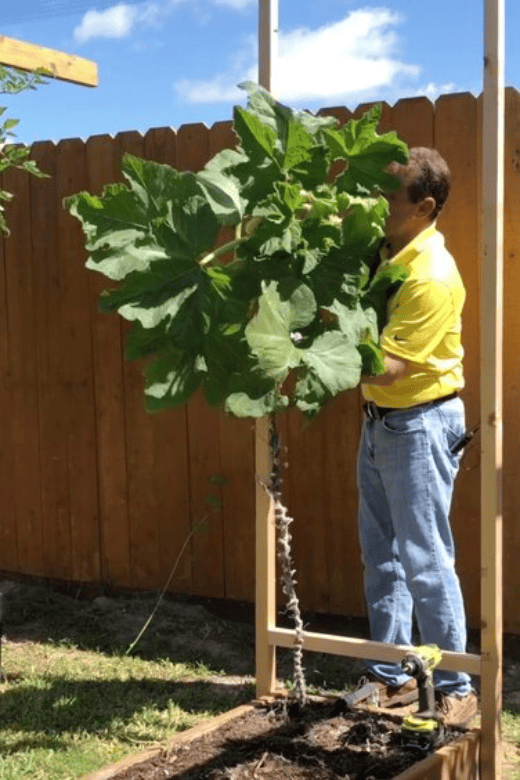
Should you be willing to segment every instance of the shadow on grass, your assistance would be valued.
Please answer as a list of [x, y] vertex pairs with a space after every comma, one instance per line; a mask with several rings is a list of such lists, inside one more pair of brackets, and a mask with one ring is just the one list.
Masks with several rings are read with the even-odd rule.
[[[157, 598], [154, 594], [123, 595], [116, 598], [99, 597], [88, 602], [59, 592], [50, 587], [16, 582], [4, 595], [5, 614], [4, 625], [7, 636], [14, 641], [42, 641], [117, 655], [124, 654], [135, 639], [156, 604]], [[254, 607], [250, 604], [220, 599], [180, 597], [165, 597], [152, 621], [131, 655], [148, 661], [167, 660], [177, 663], [200, 664], [228, 675], [255, 675]], [[361, 672], [361, 664], [352, 660], [324, 654], [304, 653], [308, 684], [317, 688], [340, 690], [356, 682]], [[356, 637], [368, 636], [366, 619], [304, 614], [304, 625], [307, 630]], [[284, 679], [292, 677], [292, 654], [290, 650], [278, 649], [278, 676]], [[281, 611], [277, 622], [280, 627], [292, 627], [291, 620]]]
[[[38, 585], [16, 582], [4, 594], [5, 619], [4, 626], [8, 637], [16, 640], [43, 641], [111, 654], [124, 654], [136, 637], [157, 603], [157, 594], [134, 594], [124, 593], [112, 598], [102, 596], [88, 600], [76, 598], [49, 585]], [[132, 656], [152, 661], [161, 659], [178, 663], [201, 664], [228, 675], [255, 675], [254, 608], [252, 604], [221, 599], [198, 598], [180, 595], [164, 597], [148, 628], [132, 652]], [[362, 673], [363, 665], [360, 661], [323, 654], [305, 653], [304, 660], [309, 685], [322, 689], [340, 690], [355, 683]], [[305, 629], [314, 632], [353, 637], [369, 637], [367, 618], [305, 613], [303, 617]], [[292, 678], [292, 655], [290, 651], [278, 649], [278, 677]], [[504, 650], [513, 659], [520, 658], [520, 637], [505, 637]], [[479, 636], [477, 631], [470, 631], [470, 652], [478, 652]], [[277, 622], [280, 627], [293, 627], [287, 616], [280, 611]]]
[[[123, 740], [122, 730], [137, 716], [135, 731], [148, 725], [153, 728], [153, 718], [160, 720], [161, 714], [171, 712], [171, 728], [182, 730], [192, 725], [190, 716], [206, 712], [213, 715], [250, 701], [254, 696], [253, 684], [233, 685], [202, 681], [169, 682], [162, 680], [65, 681], [59, 678], [46, 677], [48, 688], [19, 684], [2, 692], [0, 696], [0, 721], [6, 737], [6, 744], [0, 746], [3, 756], [22, 750], [41, 748], [63, 749], [63, 737], [78, 734], [113, 736]], [[8, 732], [19, 735], [26, 731], [28, 736], [10, 741]], [[153, 715], [147, 715], [145, 711], [153, 707]], [[140, 725], [139, 716], [144, 718], [144, 726]]]

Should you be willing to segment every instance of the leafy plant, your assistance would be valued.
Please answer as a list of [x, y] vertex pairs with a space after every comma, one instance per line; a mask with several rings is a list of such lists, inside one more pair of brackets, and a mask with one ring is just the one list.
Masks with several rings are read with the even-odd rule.
[[[65, 207], [82, 222], [89, 254], [87, 266], [122, 284], [101, 294], [100, 310], [117, 313], [134, 323], [126, 344], [127, 359], [147, 358], [145, 396], [150, 412], [182, 404], [201, 386], [208, 402], [239, 416], [271, 416], [270, 442], [272, 469], [268, 491], [274, 503], [282, 569], [282, 587], [295, 623], [294, 672], [296, 699], [302, 707], [307, 699], [302, 657], [304, 636], [291, 555], [290, 517], [281, 500], [279, 442], [274, 413], [292, 404], [312, 417], [335, 395], [358, 385], [362, 373], [375, 374], [385, 371], [378, 339], [386, 317], [387, 300], [408, 273], [401, 267], [389, 266], [373, 274], [376, 251], [381, 242], [388, 205], [382, 193], [399, 185], [385, 170], [391, 161], [407, 162], [407, 147], [392, 133], [381, 136], [376, 132], [381, 110], [379, 106], [341, 128], [336, 119], [290, 110], [254, 83], [243, 84], [249, 95], [248, 108], [234, 107], [234, 127], [240, 146], [220, 152], [198, 173], [184, 172], [125, 154], [122, 169], [128, 184], [110, 184], [99, 198], [84, 191], [65, 200]], [[219, 245], [220, 228], [234, 229], [234, 239]]]
[[[16, 119], [5, 119], [0, 125], [0, 174], [12, 168], [23, 170], [39, 177], [44, 177], [48, 175], [40, 171], [35, 161], [29, 160], [30, 149], [22, 145], [14, 145], [11, 140], [15, 137], [13, 130], [20, 122]], [[26, 73], [15, 68], [7, 68], [0, 65], [0, 94], [16, 94], [29, 89], [35, 89], [37, 85], [45, 84], [43, 77], [46, 71], [38, 70], [34, 72]], [[9, 235], [9, 231], [5, 217], [5, 209], [4, 204], [12, 199], [13, 194], [0, 188], [0, 229], [5, 235]], [[0, 118], [4, 115], [7, 107], [0, 107]]]
[[[248, 106], [234, 108], [234, 127], [240, 145], [220, 152], [198, 173], [180, 172], [171, 167], [125, 154], [122, 170], [128, 184], [110, 184], [99, 198], [84, 191], [65, 200], [65, 207], [81, 221], [86, 237], [87, 267], [121, 283], [100, 296], [101, 311], [116, 312], [134, 323], [126, 342], [127, 359], [147, 358], [145, 398], [149, 412], [184, 404], [200, 386], [209, 404], [221, 406], [236, 416], [258, 417], [295, 404], [305, 415], [314, 416], [335, 394], [357, 386], [362, 373], [377, 374], [385, 370], [377, 340], [384, 320], [388, 295], [407, 275], [403, 268], [392, 266], [371, 276], [371, 264], [382, 237], [388, 206], [382, 192], [396, 188], [396, 179], [384, 172], [390, 161], [407, 162], [407, 146], [393, 133], [377, 135], [380, 106], [342, 127], [335, 118], [290, 110], [257, 85], [247, 82]], [[221, 228], [234, 229], [234, 239], [218, 246]]]

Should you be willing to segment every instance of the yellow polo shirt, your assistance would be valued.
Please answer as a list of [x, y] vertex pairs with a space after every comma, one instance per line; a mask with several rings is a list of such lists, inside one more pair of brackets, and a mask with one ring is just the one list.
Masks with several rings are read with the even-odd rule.
[[445, 247], [444, 238], [433, 223], [386, 263], [405, 265], [411, 273], [396, 294], [388, 303], [388, 322], [381, 335], [380, 344], [383, 350], [413, 362], [415, 369], [412, 374], [398, 380], [390, 386], [362, 385], [364, 399], [385, 407], [404, 408], [436, 399], [463, 388], [464, 384], [462, 361], [464, 352], [461, 342], [461, 315], [466, 295], [463, 283], [454, 260]]

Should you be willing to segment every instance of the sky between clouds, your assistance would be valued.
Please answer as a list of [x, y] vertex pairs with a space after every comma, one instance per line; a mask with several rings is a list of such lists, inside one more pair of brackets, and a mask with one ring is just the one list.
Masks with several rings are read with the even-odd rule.
[[[14, 115], [20, 117], [20, 137], [29, 143], [36, 139], [73, 137], [154, 127], [202, 121], [207, 124], [231, 118], [233, 103], [245, 104], [244, 93], [235, 86], [243, 80], [258, 81], [257, 0], [146, 0], [137, 3], [100, 0], [27, 0], [27, 17], [2, 24], [4, 34], [84, 56], [99, 63], [100, 85], [95, 91], [56, 82], [12, 101]], [[273, 91], [284, 103], [313, 110], [334, 105], [354, 107], [360, 103], [384, 99], [393, 105], [399, 98], [423, 94], [434, 100], [440, 93], [459, 91], [481, 92], [483, 0], [365, 0], [280, 0], [279, 54]], [[520, 69], [514, 30], [520, 28], [520, 4], [513, 4], [508, 14], [512, 44], [509, 54], [511, 81]], [[14, 0], [0, 0], [0, 12], [5, 4], [19, 9]]]
[[[398, 13], [383, 7], [353, 10], [337, 21], [325, 23], [314, 29], [302, 26], [289, 31], [280, 30], [279, 39], [279, 72], [284, 78], [277, 88], [285, 100], [294, 100], [322, 98], [328, 99], [346, 95], [362, 94], [367, 90], [390, 85], [401, 75], [419, 77], [420, 66], [404, 63], [398, 58], [399, 40], [396, 30], [404, 18]], [[98, 37], [119, 39], [131, 36], [139, 26], [156, 27], [162, 26], [184, 0], [169, 0], [164, 3], [148, 2], [131, 5], [122, 2], [101, 11], [89, 10], [73, 31], [74, 40], [81, 45]], [[257, 81], [257, 36], [249, 36], [233, 55], [229, 68], [205, 79], [180, 79], [174, 83], [175, 91], [189, 102], [238, 101], [242, 96], [235, 84], [244, 79]], [[256, 6], [256, 0], [211, 0], [214, 5], [241, 11]], [[452, 84], [444, 85], [448, 91]]]

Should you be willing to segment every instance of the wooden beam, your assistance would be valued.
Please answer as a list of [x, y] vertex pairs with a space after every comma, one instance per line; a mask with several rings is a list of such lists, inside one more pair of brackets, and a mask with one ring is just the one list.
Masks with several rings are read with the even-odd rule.
[[56, 50], [0, 35], [0, 64], [28, 71], [34, 71], [40, 68], [44, 68], [51, 73], [54, 78], [86, 86], [94, 87], [98, 85], [98, 76], [97, 65], [92, 61]]
[[[400, 663], [406, 653], [410, 650], [409, 646], [392, 645], [359, 638], [349, 638], [306, 631], [304, 635], [304, 649], [308, 651], [333, 654], [363, 659], [371, 659], [393, 663]], [[460, 653], [449, 651], [443, 651], [442, 660], [438, 668], [453, 671], [465, 671], [478, 677], [481, 673], [481, 656], [476, 654]], [[276, 627], [268, 631], [269, 642], [274, 646], [289, 648], [293, 647], [295, 642], [295, 630]]]
[[504, 208], [504, 170], [505, 102], [504, 79], [505, 44], [505, 0], [485, 0], [483, 125], [482, 130], [483, 165], [482, 172], [481, 290], [481, 427], [482, 434], [481, 487], [481, 569], [482, 621], [481, 638], [482, 660], [481, 693], [482, 722], [481, 780], [501, 780], [502, 646], [502, 469], [503, 323]]
[[271, 468], [271, 461], [269, 443], [269, 419], [265, 416], [256, 420], [255, 435], [256, 510], [256, 606], [255, 610], [256, 622], [256, 692], [258, 697], [275, 693], [276, 687], [276, 649], [269, 637], [269, 630], [274, 628], [276, 620], [276, 533], [274, 504], [261, 483], [269, 484]]
[[[276, 522], [273, 502], [259, 482], [269, 483], [272, 465], [269, 444], [269, 420], [267, 416], [256, 420], [255, 436], [256, 510], [256, 602], [255, 609], [256, 631], [256, 688], [257, 696], [273, 694], [276, 689], [276, 648], [269, 640], [269, 630], [275, 627], [276, 617]], [[277, 43], [279, 8], [279, 0], [259, 0], [258, 33], [259, 66], [258, 77], [259, 84], [272, 93], [273, 75], [277, 52]]]
[[279, 0], [259, 0], [259, 30], [258, 34], [259, 46], [259, 84], [274, 95], [276, 90], [272, 87], [277, 83], [275, 77], [277, 69], [279, 12]]

